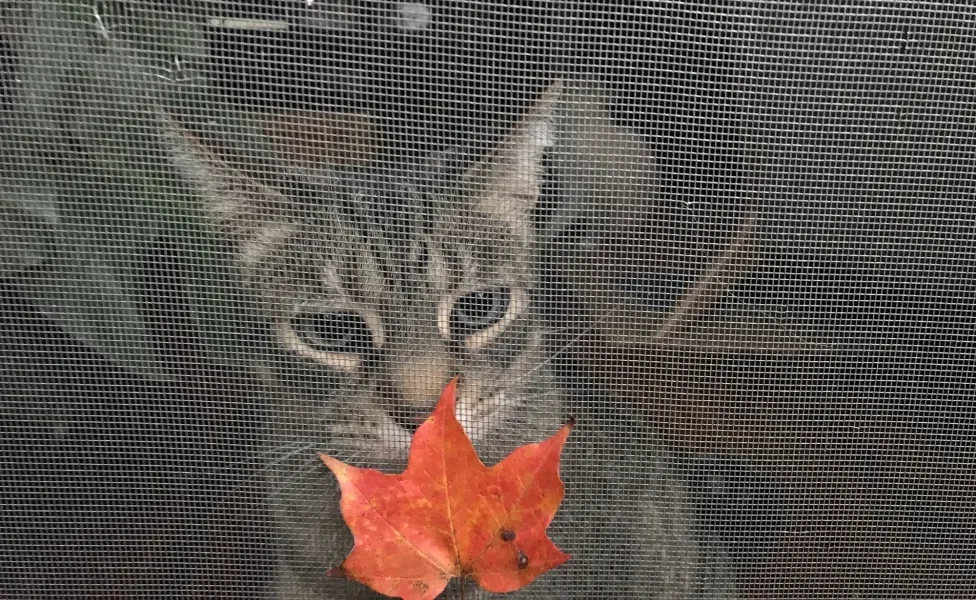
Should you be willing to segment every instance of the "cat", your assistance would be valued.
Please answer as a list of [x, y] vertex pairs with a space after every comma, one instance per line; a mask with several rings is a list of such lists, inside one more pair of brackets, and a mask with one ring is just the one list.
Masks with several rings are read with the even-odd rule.
[[[591, 83], [555, 80], [488, 155], [468, 160], [459, 152], [437, 151], [420, 161], [398, 160], [387, 155], [299, 167], [288, 161], [265, 173], [235, 163], [171, 117], [164, 117], [164, 138], [176, 165], [201, 198], [207, 215], [233, 248], [244, 294], [251, 301], [253, 317], [266, 325], [266, 345], [257, 349], [254, 368], [268, 385], [261, 402], [268, 419], [270, 501], [277, 527], [279, 561], [272, 597], [329, 599], [377, 597], [357, 583], [324, 576], [352, 548], [352, 538], [338, 511], [338, 485], [315, 455], [322, 451], [350, 463], [396, 473], [403, 469], [412, 433], [431, 410], [447, 380], [459, 374], [458, 415], [484, 462], [492, 465], [519, 445], [544, 439], [556, 431], [572, 410], [578, 422], [564, 456], [563, 473], [568, 495], [549, 531], [557, 544], [574, 557], [510, 598], [734, 598], [729, 561], [718, 543], [697, 525], [689, 490], [667, 454], [636, 416], [587, 390], [570, 393], [552, 362], [555, 352], [538, 299], [546, 249], [587, 218], [615, 222], [588, 196], [618, 184], [591, 178], [620, 175], [617, 167], [590, 172], [581, 193], [558, 194], [542, 207], [547, 178], [561, 171], [554, 163], [581, 161], [587, 143], [573, 134], [600, 135], [598, 130], [578, 131], [580, 111], [601, 111], [602, 92]], [[454, 581], [442, 598], [483, 598], [471, 584]], [[650, 156], [631, 135], [616, 150]]]

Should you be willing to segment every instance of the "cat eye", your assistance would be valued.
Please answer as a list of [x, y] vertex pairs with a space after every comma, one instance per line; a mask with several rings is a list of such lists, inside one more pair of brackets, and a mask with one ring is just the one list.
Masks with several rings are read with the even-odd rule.
[[457, 299], [454, 305], [451, 316], [451, 325], [454, 332], [464, 335], [483, 330], [493, 325], [503, 318], [508, 311], [510, 299], [509, 289], [505, 288], [490, 289], [475, 291]]
[[468, 352], [479, 353], [495, 341], [529, 306], [528, 292], [519, 287], [492, 287], [469, 292], [456, 297], [445, 297], [439, 305], [437, 318], [438, 328], [443, 339], [461, 343], [462, 347]]
[[316, 350], [327, 352], [360, 353], [367, 351], [372, 347], [372, 338], [369, 327], [361, 315], [350, 312], [327, 312], [325, 313], [300, 313], [291, 318], [291, 324], [293, 331], [303, 343]]

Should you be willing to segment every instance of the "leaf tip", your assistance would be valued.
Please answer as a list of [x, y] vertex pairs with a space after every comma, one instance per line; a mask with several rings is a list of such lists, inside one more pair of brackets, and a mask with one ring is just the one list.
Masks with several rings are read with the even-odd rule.
[[448, 383], [443, 390], [442, 395], [447, 395], [454, 398], [456, 392], [456, 388], [460, 381], [460, 375], [455, 375]]
[[437, 406], [435, 412], [442, 410], [453, 417], [455, 412], [456, 390], [459, 380], [459, 376], [455, 376], [450, 381], [443, 389], [442, 393]]
[[344, 465], [342, 462], [326, 454], [322, 453], [318, 453], [318, 456], [323, 463], [331, 470], [335, 473], [337, 467]]
[[574, 428], [577, 422], [575, 416], [571, 415], [569, 415], [566, 420], [564, 425], [570, 429]]
[[341, 565], [336, 567], [333, 567], [326, 571], [326, 577], [333, 578], [339, 578], [346, 579], [346, 573]]

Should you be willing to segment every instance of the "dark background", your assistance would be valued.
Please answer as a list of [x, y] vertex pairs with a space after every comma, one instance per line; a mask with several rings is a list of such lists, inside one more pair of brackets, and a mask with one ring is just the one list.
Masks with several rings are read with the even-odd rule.
[[[818, 347], [790, 353], [712, 352], [662, 347], [619, 350], [582, 337], [563, 364], [626, 402], [636, 403], [687, 458], [707, 520], [726, 532], [745, 598], [962, 597], [976, 591], [976, 518], [974, 490], [974, 230], [972, 13], [966, 9], [911, 7], [885, 3], [840, 7], [825, 3], [755, 7], [724, 3], [583, 3], [561, 20], [564, 3], [546, 3], [431, 3], [434, 25], [423, 34], [397, 31], [378, 2], [356, 15], [356, 27], [345, 31], [295, 28], [288, 33], [209, 31], [211, 54], [223, 93], [268, 108], [371, 110], [384, 116], [386, 131], [405, 147], [424, 148], [436, 139], [491, 139], [545, 83], [545, 72], [567, 61], [600, 72], [622, 93], [618, 116], [644, 133], [658, 152], [666, 202], [661, 210], [660, 252], [688, 253], [726, 225], [716, 218], [732, 204], [761, 205], [761, 256], [724, 302], [765, 307], [783, 320], [784, 336], [818, 335]], [[70, 595], [224, 597], [255, 595], [270, 574], [273, 554], [255, 482], [253, 440], [260, 435], [246, 375], [208, 360], [188, 319], [174, 241], [163, 238], [141, 267], [142, 311], [179, 380], [160, 384], [129, 374], [63, 333], [28, 302], [11, 282], [0, 280], [0, 354], [6, 421], [0, 425], [0, 558], [0, 585], [8, 598]], [[15, 43], [0, 38], [0, 109], [10, 100], [17, 60]], [[238, 16], [297, 18], [299, 11], [286, 2], [238, 8]], [[51, 407], [38, 422], [37, 402]]]

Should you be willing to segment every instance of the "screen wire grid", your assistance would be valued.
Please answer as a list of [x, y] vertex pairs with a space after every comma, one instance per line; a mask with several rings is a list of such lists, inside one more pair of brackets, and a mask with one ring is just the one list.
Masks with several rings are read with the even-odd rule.
[[[324, 576], [352, 549], [352, 537], [338, 512], [338, 487], [316, 453], [388, 472], [402, 471], [410, 439], [451, 376], [460, 375], [459, 415], [482, 460], [492, 465], [520, 445], [548, 438], [571, 414], [577, 422], [561, 466], [567, 496], [548, 532], [573, 558], [510, 598], [964, 598], [976, 596], [974, 351], [976, 7], [946, 2], [478, 2], [10, 0], [0, 10], [0, 598], [373, 598], [365, 586]], [[442, 598], [489, 598], [472, 585], [453, 582]]]

